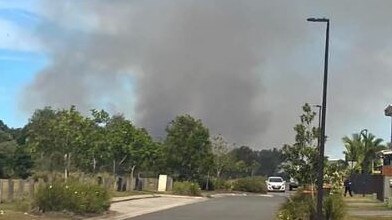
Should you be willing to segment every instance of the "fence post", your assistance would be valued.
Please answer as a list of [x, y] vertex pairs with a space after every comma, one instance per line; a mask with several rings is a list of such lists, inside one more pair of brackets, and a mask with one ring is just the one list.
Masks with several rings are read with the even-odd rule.
[[132, 179], [131, 175], [127, 175], [126, 184], [126, 191], [132, 191]]
[[3, 190], [3, 181], [4, 180], [0, 179], [0, 203], [4, 202], [3, 201], [3, 193], [4, 195]]
[[30, 198], [33, 198], [35, 190], [35, 181], [34, 179], [30, 179], [29, 182], [29, 194]]
[[20, 198], [24, 196], [24, 181], [23, 179], [19, 179], [19, 186], [18, 193], [17, 197]]
[[14, 183], [12, 179], [8, 179], [8, 201], [11, 202], [13, 201], [14, 197]]

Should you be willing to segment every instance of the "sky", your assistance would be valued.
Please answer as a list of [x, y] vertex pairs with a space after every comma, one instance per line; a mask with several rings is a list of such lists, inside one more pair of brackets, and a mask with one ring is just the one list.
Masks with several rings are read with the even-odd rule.
[[91, 0], [87, 1], [65, 0], [61, 1], [39, 0], [10, 1], [0, 0], [0, 119], [12, 127], [20, 127], [26, 124], [34, 110], [46, 106], [65, 108], [74, 105], [85, 114], [92, 108], [102, 108], [113, 114], [121, 113], [141, 127], [145, 127], [157, 138], [163, 138], [165, 126], [178, 114], [189, 114], [202, 120], [210, 129], [211, 134], [221, 134], [233, 144], [250, 146], [256, 149], [266, 149], [292, 143], [294, 138], [293, 126], [298, 123], [303, 103], [321, 104], [325, 27], [322, 23], [306, 23], [307, 17], [327, 17], [331, 19], [327, 116], [327, 133], [326, 154], [332, 158], [342, 158], [343, 145], [340, 138], [365, 129], [387, 141], [390, 136], [390, 119], [384, 116], [383, 110], [392, 100], [392, 45], [390, 41], [392, 32], [390, 9], [392, 5], [390, 0], [364, 1], [332, 0], [328, 1], [252, 0], [169, 0], [119, 1]]

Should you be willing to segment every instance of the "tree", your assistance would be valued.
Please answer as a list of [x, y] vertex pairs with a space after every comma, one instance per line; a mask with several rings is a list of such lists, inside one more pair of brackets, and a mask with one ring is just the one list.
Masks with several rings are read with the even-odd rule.
[[165, 156], [167, 159], [167, 166], [170, 171], [180, 179], [187, 180], [198, 180], [208, 173], [213, 162], [213, 157], [211, 145], [209, 138], [209, 130], [202, 124], [201, 120], [197, 120], [189, 115], [182, 115], [177, 117], [166, 127], [167, 136], [164, 144], [165, 146]]
[[[367, 134], [362, 134], [356, 133], [351, 135], [353, 136], [350, 138], [346, 136], [342, 138], [345, 148], [344, 152], [346, 161], [352, 165], [348, 167], [353, 170], [351, 171], [358, 172], [371, 173], [371, 168], [372, 170], [371, 164], [373, 160], [374, 160], [376, 156], [376, 152], [380, 151], [386, 148], [383, 144], [382, 146], [383, 139], [377, 138], [371, 133]], [[354, 164], [355, 161], [355, 166]]]
[[36, 168], [40, 170], [53, 170], [58, 168], [54, 160], [54, 155], [57, 149], [54, 143], [55, 138], [53, 132], [52, 134], [54, 120], [56, 122], [56, 112], [48, 106], [43, 109], [39, 109], [34, 112], [32, 116], [29, 120], [29, 122], [26, 126], [28, 142], [27, 143], [28, 148], [29, 148], [34, 160], [36, 161]]
[[23, 129], [11, 129], [0, 120], [0, 178], [17, 177], [26, 178], [30, 175], [33, 164], [32, 160], [24, 145]]
[[152, 138], [145, 129], [141, 128], [141, 129], [135, 127], [131, 122], [120, 115], [114, 115], [109, 121], [106, 126], [106, 138], [110, 154], [109, 156], [113, 162], [113, 174], [130, 173], [132, 177], [136, 168], [147, 170], [155, 170], [155, 163], [161, 155], [161, 150], [160, 145], [154, 142]]
[[231, 155], [229, 153], [229, 145], [222, 135], [218, 135], [211, 138], [212, 150], [212, 151], [214, 155], [214, 165], [216, 173], [216, 178], [220, 178], [223, 171], [228, 170], [232, 161]]
[[257, 152], [256, 160], [261, 166], [260, 165], [258, 169], [257, 168], [256, 175], [269, 176], [277, 174], [278, 172], [279, 167], [283, 161], [283, 159], [282, 150], [274, 148], [272, 149], [267, 149], [269, 150], [264, 149]]
[[360, 172], [361, 168], [362, 161], [364, 160], [363, 147], [361, 139], [361, 136], [358, 134], [352, 134], [352, 137], [350, 138], [346, 136], [342, 138], [342, 140], [346, 149], [343, 153], [345, 154], [345, 160], [350, 164], [349, 168], [353, 171]]
[[81, 168], [79, 166], [86, 163], [86, 156], [89, 152], [87, 149], [92, 145], [86, 140], [87, 133], [91, 127], [91, 121], [83, 116], [76, 110], [75, 105], [68, 109], [58, 110], [55, 111], [48, 107], [41, 110], [38, 110], [34, 113], [27, 126], [28, 145], [32, 153], [40, 166], [36, 167], [42, 170], [55, 171], [59, 171], [64, 170], [65, 176], [66, 178], [71, 168]]
[[318, 129], [313, 126], [312, 123], [315, 117], [316, 113], [312, 111], [310, 105], [306, 103], [302, 108], [303, 113], [300, 117], [300, 123], [295, 126], [294, 129], [296, 133], [295, 139], [295, 143], [292, 145], [284, 145], [282, 151], [285, 162], [282, 167], [286, 173], [292, 177], [297, 179], [300, 183], [304, 185], [309, 184], [313, 185], [316, 181], [317, 151], [317, 139], [319, 134]]

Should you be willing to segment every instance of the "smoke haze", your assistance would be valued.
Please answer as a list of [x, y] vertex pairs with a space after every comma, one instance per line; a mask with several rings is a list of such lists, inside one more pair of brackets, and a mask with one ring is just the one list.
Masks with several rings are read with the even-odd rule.
[[325, 28], [323, 24], [307, 23], [306, 18], [312, 16], [331, 17], [331, 36], [330, 73], [327, 122], [328, 143], [327, 153], [338, 156], [343, 150], [339, 138], [365, 128], [384, 138], [387, 133], [379, 123], [384, 123], [383, 109], [391, 100], [392, 45], [389, 40], [392, 35], [392, 26], [388, 24], [392, 1], [356, 1], [354, 6], [351, 1], [255, 1], [216, 0], [110, 1], [49, 1], [41, 1], [42, 23], [36, 32], [49, 58], [49, 63], [24, 90], [20, 102], [25, 111], [30, 112], [42, 106], [67, 107], [74, 104], [85, 113], [92, 108], [104, 108], [113, 113], [123, 112], [140, 126], [146, 127], [155, 137], [164, 137], [164, 126], [178, 114], [190, 114], [201, 119], [211, 129], [211, 133], [222, 133], [229, 141], [258, 148], [278, 147], [293, 140], [292, 126], [297, 122], [303, 103], [319, 104], [321, 100], [322, 71], [324, 47]]

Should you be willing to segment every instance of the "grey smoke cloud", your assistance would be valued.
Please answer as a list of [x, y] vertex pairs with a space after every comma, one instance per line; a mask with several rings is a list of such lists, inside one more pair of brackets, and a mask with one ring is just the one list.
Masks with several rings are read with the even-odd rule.
[[376, 2], [356, 1], [355, 5], [350, 1], [236, 1], [232, 0], [198, 1], [194, 0], [140, 1], [98, 1], [42, 1], [42, 14], [44, 21], [37, 32], [51, 61], [24, 90], [20, 104], [28, 111], [46, 105], [65, 107], [75, 103], [83, 112], [94, 107], [102, 107], [114, 112], [123, 112], [158, 137], [163, 137], [166, 124], [178, 114], [189, 113], [202, 119], [213, 133], [222, 133], [229, 141], [259, 148], [269, 148], [291, 142], [293, 138], [292, 126], [298, 121], [301, 105], [305, 102], [318, 104], [320, 100], [324, 38], [324, 25], [310, 24], [304, 20], [309, 16], [327, 16], [332, 19], [328, 126], [327, 131], [329, 138], [327, 153], [338, 156], [342, 149], [339, 138], [365, 127], [384, 138], [382, 108], [390, 101], [392, 57], [390, 38], [392, 34], [389, 11], [392, 3], [386, 0]]

